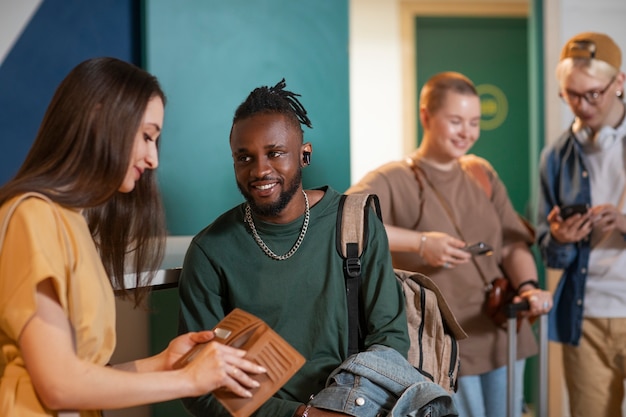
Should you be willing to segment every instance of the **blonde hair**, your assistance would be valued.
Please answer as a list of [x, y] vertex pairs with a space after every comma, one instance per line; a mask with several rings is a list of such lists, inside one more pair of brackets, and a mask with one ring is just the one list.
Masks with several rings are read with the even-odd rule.
[[556, 77], [559, 82], [562, 82], [565, 78], [574, 68], [579, 69], [586, 73], [588, 75], [594, 78], [611, 78], [615, 76], [619, 73], [619, 69], [616, 68], [604, 61], [595, 59], [579, 58], [565, 58], [559, 62], [556, 68]]
[[470, 79], [461, 73], [449, 71], [439, 73], [431, 77], [423, 86], [420, 93], [420, 109], [425, 108], [430, 114], [434, 113], [443, 106], [447, 91], [452, 91], [460, 94], [478, 96], [478, 92]]

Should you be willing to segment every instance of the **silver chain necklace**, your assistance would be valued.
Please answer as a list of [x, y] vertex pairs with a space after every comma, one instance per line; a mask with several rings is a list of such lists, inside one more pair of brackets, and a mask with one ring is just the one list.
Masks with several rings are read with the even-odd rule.
[[265, 243], [258, 234], [251, 213], [251, 208], [249, 204], [246, 204], [245, 211], [245, 217], [244, 219], [249, 226], [252, 232], [254, 238], [259, 247], [263, 250], [266, 255], [275, 260], [286, 260], [296, 253], [300, 246], [307, 232], [310, 216], [309, 200], [306, 193], [302, 189], [305, 201], [305, 218], [299, 236], [297, 240], [289, 251], [283, 255], [276, 255]]

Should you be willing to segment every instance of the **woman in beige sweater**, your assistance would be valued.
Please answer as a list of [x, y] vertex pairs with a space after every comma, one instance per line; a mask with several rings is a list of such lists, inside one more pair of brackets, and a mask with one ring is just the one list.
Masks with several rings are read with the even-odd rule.
[[[504, 185], [491, 165], [482, 158], [466, 154], [478, 139], [480, 132], [480, 100], [472, 82], [462, 74], [447, 72], [435, 75], [423, 86], [420, 98], [420, 118], [424, 132], [420, 147], [407, 160], [391, 162], [371, 172], [349, 189], [349, 193], [376, 193], [379, 198], [395, 267], [420, 272], [430, 276], [441, 289], [457, 318], [469, 337], [459, 342], [461, 361], [459, 387], [454, 400], [462, 416], [500, 417], [506, 414], [506, 382], [507, 332], [484, 313], [485, 288], [495, 277], [506, 276], [520, 296], [529, 300], [532, 314], [546, 313], [552, 305], [551, 294], [538, 288], [536, 265], [528, 246], [533, 243], [533, 236], [520, 220], [509, 199]], [[521, 414], [524, 359], [536, 352], [536, 345], [527, 322], [520, 329], [517, 369], [516, 399], [520, 405], [517, 409]], [[481, 242], [493, 248], [490, 254], [472, 256], [466, 247]]]

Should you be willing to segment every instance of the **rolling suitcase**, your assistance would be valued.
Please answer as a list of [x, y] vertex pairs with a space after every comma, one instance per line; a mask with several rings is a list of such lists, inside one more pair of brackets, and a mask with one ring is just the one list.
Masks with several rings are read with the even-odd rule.
[[[517, 355], [517, 313], [530, 309], [527, 300], [519, 303], [514, 303], [507, 306], [506, 312], [508, 320], [508, 356], [507, 379], [507, 416], [510, 417], [514, 416], [515, 407], [521, 404], [515, 404], [514, 399], [515, 364]], [[539, 369], [538, 376], [539, 380], [537, 396], [537, 406], [535, 412], [535, 417], [548, 417], [547, 393], [548, 369], [548, 317], [545, 313], [538, 318], [539, 324], [538, 328], [539, 338]]]

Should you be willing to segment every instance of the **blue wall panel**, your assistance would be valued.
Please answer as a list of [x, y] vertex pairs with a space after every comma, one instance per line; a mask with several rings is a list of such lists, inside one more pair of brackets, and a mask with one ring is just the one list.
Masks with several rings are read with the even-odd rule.
[[80, 62], [88, 58], [98, 56], [112, 56], [138, 63], [138, 36], [140, 32], [138, 14], [138, 2], [131, 0], [111, 0], [95, 2], [88, 1], [44, 0], [5, 59], [0, 65], [0, 184], [4, 183], [16, 173], [33, 141], [46, 108], [56, 87], [67, 73]]

